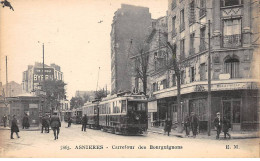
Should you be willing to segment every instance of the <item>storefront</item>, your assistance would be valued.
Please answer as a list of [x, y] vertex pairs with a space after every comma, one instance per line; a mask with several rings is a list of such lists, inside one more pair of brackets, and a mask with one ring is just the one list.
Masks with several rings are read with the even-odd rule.
[[38, 116], [42, 115], [40, 113], [40, 98], [36, 96], [29, 94], [25, 94], [23, 95], [22, 95], [15, 97], [8, 98], [8, 99], [10, 103], [10, 116], [16, 115], [17, 121], [19, 125], [23, 125], [22, 124], [23, 117], [25, 116], [26, 113], [28, 115], [29, 119], [30, 126], [39, 126], [40, 122], [40, 117]]
[[[244, 82], [240, 80], [239, 82], [228, 81], [225, 83], [218, 81], [212, 82], [212, 88], [211, 124], [212, 124], [211, 128], [214, 128], [213, 123], [217, 112], [221, 113], [222, 119], [224, 116], [231, 122], [231, 130], [235, 131], [246, 130], [257, 130], [259, 124], [258, 119], [258, 93], [257, 84], [253, 82]], [[181, 118], [183, 123], [184, 119], [187, 115], [190, 116], [191, 112], [195, 112], [198, 117], [200, 121], [199, 131], [207, 131], [208, 118], [207, 95], [207, 84], [199, 84], [192, 84], [183, 86], [181, 93]], [[151, 121], [153, 126], [158, 127], [164, 127], [164, 122], [169, 116], [173, 122], [173, 126], [176, 122], [177, 125], [177, 115], [176, 88], [170, 89], [170, 88], [165, 90], [154, 93], [156, 99], [157, 105], [157, 110], [151, 114]], [[150, 108], [148, 103], [148, 110]]]

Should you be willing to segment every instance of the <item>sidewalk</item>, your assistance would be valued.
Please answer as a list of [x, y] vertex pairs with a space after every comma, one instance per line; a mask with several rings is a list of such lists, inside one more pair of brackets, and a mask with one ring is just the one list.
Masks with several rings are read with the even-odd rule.
[[[40, 131], [40, 127], [38, 126], [33, 126], [28, 128], [30, 129], [21, 129], [23, 128], [19, 126], [19, 130], [22, 131]], [[7, 126], [8, 127], [0, 126], [0, 130], [11, 130], [11, 128]]]
[[[255, 138], [259, 138], [259, 132], [255, 131], [230, 131], [229, 134], [231, 135], [231, 139], [242, 139]], [[207, 132], [201, 133], [199, 133], [196, 137], [196, 138], [201, 139], [216, 139], [216, 132], [215, 130], [211, 130], [211, 136], [208, 136]], [[190, 130], [190, 135], [189, 137], [185, 135], [185, 131], [181, 132], [183, 133], [178, 133], [177, 131], [172, 129], [170, 133], [170, 136], [173, 136], [181, 138], [194, 138], [192, 137], [192, 133]], [[159, 128], [151, 127], [149, 129], [148, 127], [148, 132], [153, 133], [161, 134], [164, 135], [168, 135], [166, 134], [165, 134], [163, 129]], [[224, 134], [225, 133], [221, 132], [220, 137], [220, 139], [222, 139], [224, 138]]]

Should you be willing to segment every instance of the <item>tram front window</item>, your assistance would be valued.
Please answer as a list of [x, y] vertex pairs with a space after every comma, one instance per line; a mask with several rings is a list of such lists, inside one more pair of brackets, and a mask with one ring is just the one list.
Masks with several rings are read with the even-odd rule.
[[135, 102], [128, 102], [128, 110], [139, 111], [144, 111], [146, 110], [145, 106], [146, 108], [146, 104], [145, 103]]

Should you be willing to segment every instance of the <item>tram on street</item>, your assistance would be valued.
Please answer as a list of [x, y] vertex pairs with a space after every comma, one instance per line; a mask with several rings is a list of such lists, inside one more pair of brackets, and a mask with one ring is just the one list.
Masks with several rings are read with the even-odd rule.
[[86, 114], [88, 119], [88, 127], [97, 129], [101, 129], [102, 131], [109, 132], [117, 134], [129, 135], [130, 134], [143, 134], [147, 132], [148, 124], [147, 98], [143, 95], [140, 95], [128, 93], [119, 94], [104, 98], [100, 101], [95, 101], [84, 104], [83, 109], [83, 115]]
[[68, 122], [69, 117], [72, 118], [73, 114], [72, 110], [69, 110], [65, 111], [64, 117], [64, 121], [67, 122]]
[[78, 108], [73, 110], [72, 123], [77, 124], [81, 124], [82, 116], [82, 107]]
[[85, 103], [83, 107], [83, 117], [86, 113], [87, 117], [88, 121], [87, 120], [87, 125], [89, 128], [98, 129], [99, 129], [99, 100], [95, 100], [95, 101]]

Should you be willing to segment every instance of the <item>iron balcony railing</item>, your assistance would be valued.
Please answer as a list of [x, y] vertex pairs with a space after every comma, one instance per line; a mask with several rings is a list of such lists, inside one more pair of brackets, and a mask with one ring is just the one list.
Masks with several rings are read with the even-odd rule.
[[199, 49], [200, 52], [202, 52], [206, 50], [207, 48], [206, 49], [206, 45], [207, 44], [204, 43], [200, 44]]
[[182, 32], [185, 28], [185, 23], [184, 22], [180, 24], [180, 32]]
[[172, 2], [171, 9], [173, 10], [176, 6], [176, 0], [173, 0]]
[[176, 30], [177, 31], [176, 27], [173, 31], [172, 29], [172, 38], [174, 38], [177, 34]]
[[199, 12], [199, 17], [202, 17], [206, 15], [206, 8], [201, 8]]
[[189, 54], [191, 55], [195, 54], [195, 48], [190, 48]]
[[223, 47], [236, 47], [241, 46], [241, 34], [236, 34], [234, 35], [227, 35], [223, 36]]

